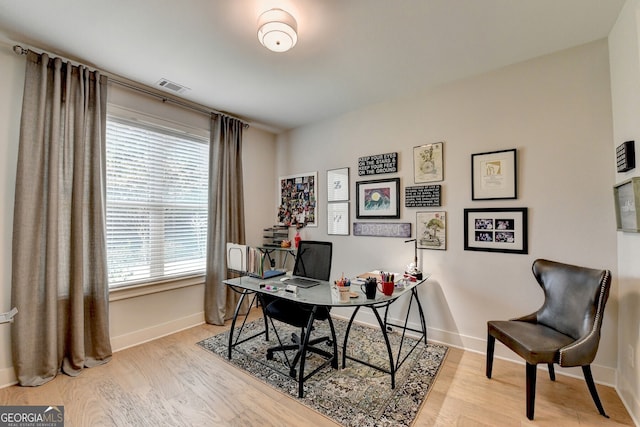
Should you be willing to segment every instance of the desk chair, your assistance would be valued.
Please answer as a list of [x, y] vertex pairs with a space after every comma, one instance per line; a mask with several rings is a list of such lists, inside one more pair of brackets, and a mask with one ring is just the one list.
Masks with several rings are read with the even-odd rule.
[[563, 367], [581, 366], [589, 391], [600, 414], [608, 418], [601, 404], [592, 376], [590, 366], [595, 357], [598, 348], [603, 315], [611, 284], [611, 273], [607, 270], [597, 270], [538, 259], [533, 263], [532, 270], [535, 277], [545, 294], [545, 299], [541, 308], [530, 315], [507, 321], [488, 321], [486, 376], [491, 379], [495, 340], [497, 339], [519, 355], [526, 361], [526, 416], [532, 421], [534, 416], [535, 393], [537, 364], [547, 364], [551, 381], [555, 381], [554, 362]]
[[[267, 359], [272, 359], [274, 352], [280, 351], [284, 352], [290, 376], [294, 378], [299, 375], [300, 393], [302, 395], [302, 382], [318, 370], [304, 377], [304, 361], [301, 357], [304, 341], [311, 332], [312, 326], [311, 316], [313, 311], [315, 312], [312, 320], [328, 321], [332, 335], [308, 340], [306, 351], [321, 355], [331, 362], [333, 368], [337, 369], [337, 348], [335, 330], [329, 311], [331, 307], [313, 307], [293, 301], [266, 295], [262, 295], [263, 312], [270, 320], [280, 345], [267, 349]], [[298, 246], [295, 264], [293, 272], [294, 276], [301, 276], [324, 281], [328, 281], [330, 276], [332, 253], [332, 243], [317, 241], [301, 241]], [[273, 318], [301, 329], [300, 335], [292, 334], [291, 339], [293, 343], [288, 345], [283, 344], [273, 323]], [[333, 346], [333, 354], [315, 345], [324, 342]], [[287, 355], [286, 350], [298, 350], [291, 362]], [[299, 373], [295, 370], [300, 361]]]

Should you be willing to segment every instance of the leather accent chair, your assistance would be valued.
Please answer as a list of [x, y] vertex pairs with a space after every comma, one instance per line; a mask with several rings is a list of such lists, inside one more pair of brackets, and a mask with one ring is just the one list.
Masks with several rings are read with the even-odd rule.
[[486, 376], [491, 379], [495, 340], [497, 339], [520, 356], [526, 361], [526, 414], [528, 419], [533, 420], [534, 416], [536, 377], [536, 364], [547, 364], [551, 381], [555, 381], [554, 363], [564, 367], [581, 367], [590, 393], [600, 414], [608, 418], [601, 404], [593, 379], [590, 366], [597, 353], [604, 310], [609, 294], [611, 282], [611, 271], [586, 268], [542, 259], [538, 259], [533, 263], [532, 270], [535, 277], [544, 292], [545, 298], [543, 305], [538, 311], [526, 316], [506, 321], [488, 321], [488, 332], [486, 370]]

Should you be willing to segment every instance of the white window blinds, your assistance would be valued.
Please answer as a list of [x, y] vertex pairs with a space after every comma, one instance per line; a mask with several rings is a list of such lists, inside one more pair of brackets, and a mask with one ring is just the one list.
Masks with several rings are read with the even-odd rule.
[[107, 120], [107, 248], [109, 285], [113, 287], [203, 273], [205, 269], [207, 226], [208, 171], [208, 141], [204, 138], [117, 117], [109, 116]]

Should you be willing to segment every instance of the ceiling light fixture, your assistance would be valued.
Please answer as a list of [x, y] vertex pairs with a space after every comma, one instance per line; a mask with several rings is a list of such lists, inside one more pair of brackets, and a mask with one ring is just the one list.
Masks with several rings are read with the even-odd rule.
[[297, 41], [297, 24], [295, 18], [287, 12], [281, 9], [275, 8], [261, 14], [258, 20], [258, 38], [261, 44], [268, 49], [275, 52], [285, 52], [294, 47]]

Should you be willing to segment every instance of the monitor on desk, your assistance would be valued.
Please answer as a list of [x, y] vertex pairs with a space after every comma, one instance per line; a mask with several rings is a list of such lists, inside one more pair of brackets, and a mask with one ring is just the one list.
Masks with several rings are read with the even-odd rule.
[[321, 283], [319, 281], [329, 281], [330, 276], [332, 253], [332, 243], [320, 241], [301, 241], [297, 250], [296, 260], [292, 274], [293, 278], [286, 281], [286, 283], [296, 285], [300, 287], [310, 287]]

